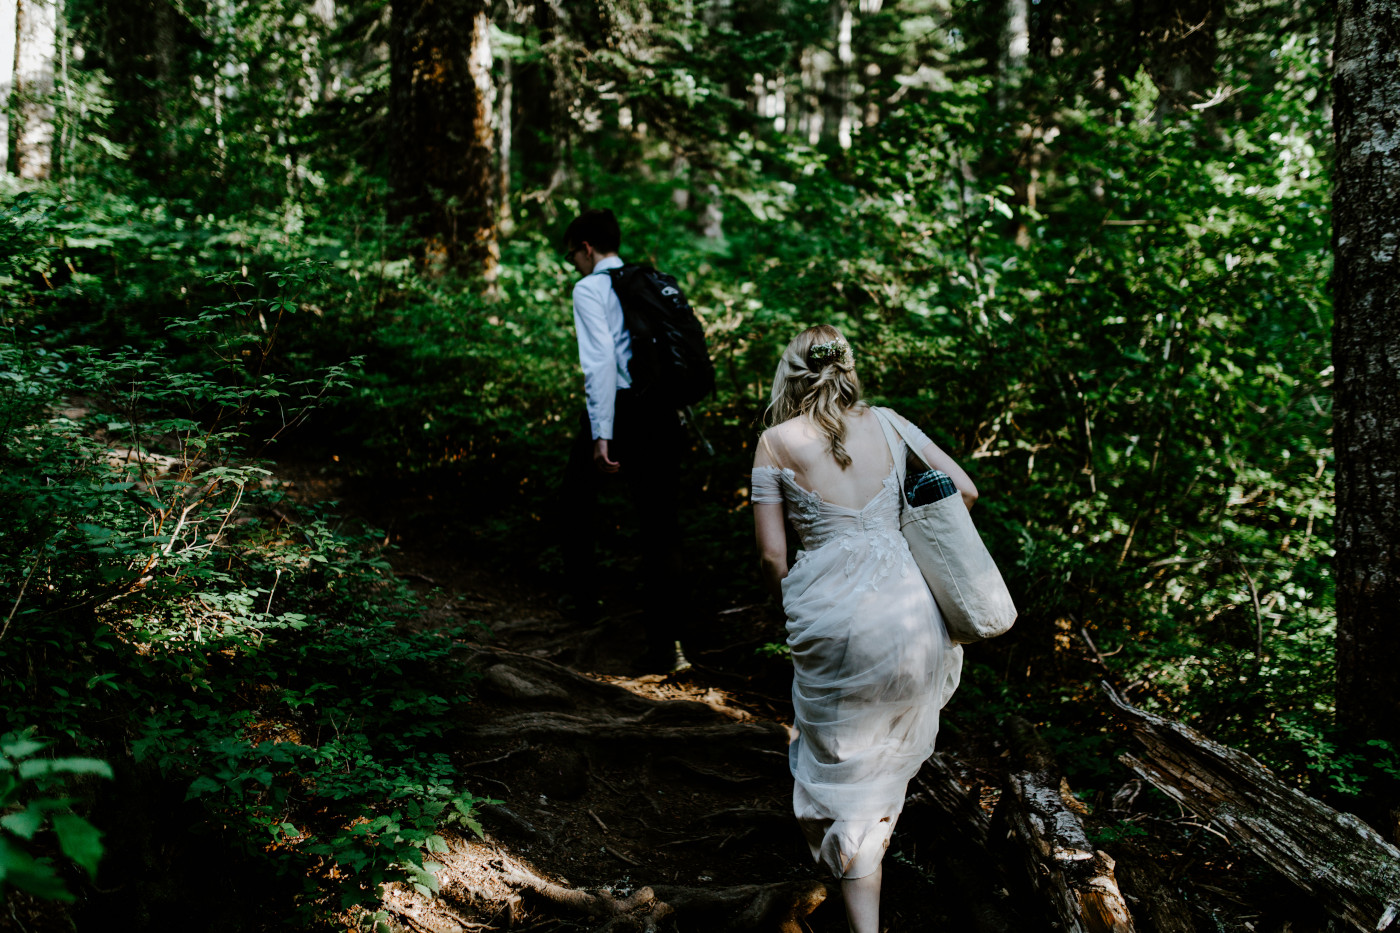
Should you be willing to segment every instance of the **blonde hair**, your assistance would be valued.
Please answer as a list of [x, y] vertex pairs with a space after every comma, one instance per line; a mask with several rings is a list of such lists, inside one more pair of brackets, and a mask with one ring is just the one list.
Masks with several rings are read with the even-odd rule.
[[839, 330], [831, 325], [817, 325], [798, 334], [783, 352], [775, 373], [765, 423], [772, 426], [802, 415], [808, 416], [830, 441], [830, 452], [843, 470], [853, 462], [844, 447], [845, 433], [844, 412], [861, 403], [861, 390], [849, 345]]

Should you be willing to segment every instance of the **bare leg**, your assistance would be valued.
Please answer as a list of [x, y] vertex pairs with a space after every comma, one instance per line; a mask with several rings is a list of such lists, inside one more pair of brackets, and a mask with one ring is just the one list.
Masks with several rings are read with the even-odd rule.
[[873, 873], [858, 879], [842, 880], [841, 885], [849, 925], [851, 933], [879, 933], [879, 904], [882, 874], [882, 867], [878, 867]]

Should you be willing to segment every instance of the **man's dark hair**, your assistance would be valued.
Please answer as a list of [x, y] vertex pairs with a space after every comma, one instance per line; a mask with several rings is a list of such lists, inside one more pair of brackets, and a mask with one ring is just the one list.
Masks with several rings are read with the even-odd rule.
[[619, 223], [611, 210], [594, 208], [585, 211], [572, 221], [566, 231], [566, 248], [571, 250], [581, 247], [584, 242], [589, 243], [596, 251], [604, 253], [616, 253], [620, 247], [621, 233]]

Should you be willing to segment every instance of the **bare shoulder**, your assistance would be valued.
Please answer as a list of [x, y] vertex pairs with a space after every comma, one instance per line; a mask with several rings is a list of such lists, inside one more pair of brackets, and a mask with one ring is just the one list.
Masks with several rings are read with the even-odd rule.
[[764, 433], [772, 441], [788, 441], [800, 436], [803, 432], [804, 419], [799, 416], [769, 427]]
[[806, 443], [809, 429], [804, 419], [799, 416], [770, 427], [760, 436], [757, 463], [776, 465], [787, 467], [801, 464], [802, 450]]

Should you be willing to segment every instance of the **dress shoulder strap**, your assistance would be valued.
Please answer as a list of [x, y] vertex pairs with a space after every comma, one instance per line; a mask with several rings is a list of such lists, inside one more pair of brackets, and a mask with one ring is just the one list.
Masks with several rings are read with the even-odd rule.
[[759, 440], [760, 445], [777, 467], [782, 468], [784, 464], [783, 458], [779, 456], [770, 439], [772, 432], [772, 428], [764, 431]]

